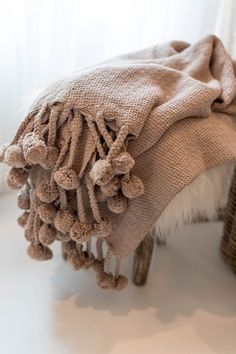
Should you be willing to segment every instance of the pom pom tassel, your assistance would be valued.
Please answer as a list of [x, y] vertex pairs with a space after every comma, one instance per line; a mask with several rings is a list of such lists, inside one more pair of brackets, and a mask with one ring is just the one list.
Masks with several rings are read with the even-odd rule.
[[57, 192], [56, 188], [52, 188], [52, 185], [48, 182], [43, 181], [38, 184], [36, 194], [37, 192], [37, 196], [41, 202], [50, 203], [54, 202], [58, 197], [58, 190]]
[[59, 168], [54, 174], [54, 178], [56, 182], [60, 187], [64, 189], [69, 190], [77, 189], [79, 186], [79, 179], [77, 174], [72, 168], [76, 152], [78, 141], [79, 138], [82, 131], [83, 124], [82, 123], [82, 117], [81, 112], [78, 111], [74, 112], [74, 117], [70, 123], [69, 122], [69, 127], [71, 139], [71, 141], [69, 153], [69, 157], [67, 163], [64, 167]]
[[61, 167], [59, 170], [54, 173], [54, 178], [57, 184], [62, 188], [66, 190], [69, 190], [78, 188], [79, 184], [79, 180], [77, 175], [75, 171], [73, 169], [64, 167]]
[[30, 208], [30, 198], [28, 190], [21, 190], [19, 194], [17, 200], [17, 204], [20, 209], [27, 210]]
[[52, 170], [56, 164], [57, 161], [59, 156], [59, 152], [57, 148], [52, 146], [47, 146], [45, 161], [44, 159], [41, 163], [41, 165], [42, 167], [48, 170]]
[[7, 180], [7, 182], [8, 186], [12, 189], [20, 189], [26, 182], [28, 178], [28, 172], [25, 170], [21, 168], [17, 168], [13, 167], [8, 171]]
[[108, 197], [112, 197], [116, 195], [120, 187], [120, 178], [119, 180], [118, 176], [116, 176], [112, 178], [112, 180], [105, 185], [101, 186], [101, 192], [102, 192], [104, 196]]
[[130, 199], [135, 198], [141, 196], [144, 192], [144, 186], [142, 181], [138, 176], [131, 174], [133, 175], [125, 175], [121, 180], [121, 189], [125, 197], [129, 198]]
[[37, 134], [33, 132], [26, 134], [22, 142], [22, 148], [25, 160], [32, 165], [44, 163], [46, 159], [47, 153], [47, 148], [45, 142], [39, 138]]
[[73, 215], [67, 210], [59, 210], [56, 214], [54, 222], [55, 224], [56, 229], [60, 232], [64, 234], [69, 233], [72, 226], [75, 220]]
[[48, 224], [52, 224], [54, 221], [56, 214], [56, 210], [54, 206], [51, 204], [43, 203], [37, 207], [37, 212], [40, 218], [44, 223]]
[[93, 229], [91, 225], [83, 223], [78, 220], [76, 220], [70, 230], [70, 235], [71, 239], [79, 243], [82, 243], [90, 240], [93, 234]]
[[43, 223], [39, 230], [39, 241], [45, 246], [51, 245], [56, 239], [57, 232], [56, 232], [55, 228], [50, 225]]
[[51, 259], [53, 256], [53, 254], [50, 248], [41, 244], [30, 244], [27, 250], [28, 255], [32, 258], [39, 261], [42, 261]]
[[15, 144], [10, 146], [6, 149], [4, 156], [4, 162], [10, 166], [21, 168], [25, 167], [26, 163], [21, 146]]
[[75, 249], [71, 250], [67, 255], [67, 261], [71, 264], [75, 271], [76, 270], [80, 270], [83, 266], [83, 259], [81, 259], [79, 255], [77, 250]]
[[19, 226], [23, 228], [25, 228], [27, 224], [29, 217], [29, 212], [27, 211], [26, 210], [23, 214], [18, 217], [17, 221]]
[[118, 195], [108, 198], [107, 199], [107, 206], [109, 210], [116, 214], [120, 214], [126, 211], [127, 210], [128, 204], [127, 198], [122, 195], [123, 194], [118, 194]]
[[113, 158], [112, 163], [113, 170], [115, 174], [125, 174], [129, 173], [132, 168], [134, 167], [135, 163], [135, 161], [127, 151], [120, 153], [117, 157]]
[[126, 287], [128, 283], [128, 279], [125, 276], [121, 275], [115, 275], [115, 276], [111, 273], [105, 272], [104, 269], [104, 261], [95, 261], [93, 265], [93, 268], [96, 273], [97, 285], [104, 290], [108, 290], [112, 289], [120, 291], [121, 290]]
[[93, 181], [93, 183], [98, 185], [101, 186], [105, 185], [111, 181], [111, 180], [114, 176], [113, 169], [111, 164], [108, 160], [104, 159], [105, 160], [100, 159], [95, 162], [89, 174]]
[[111, 233], [112, 229], [112, 225], [110, 221], [109, 220], [105, 218], [101, 218], [101, 221], [98, 223], [94, 223], [93, 227], [94, 235], [95, 237], [100, 238], [104, 238], [108, 237]]

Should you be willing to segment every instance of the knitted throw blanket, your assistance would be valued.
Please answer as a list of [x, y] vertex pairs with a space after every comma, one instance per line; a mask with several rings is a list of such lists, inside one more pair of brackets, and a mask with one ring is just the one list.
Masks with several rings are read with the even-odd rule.
[[[51, 244], [56, 240], [61, 241], [68, 260], [76, 268], [95, 269], [98, 284], [103, 288], [122, 289], [128, 281], [119, 271], [121, 258], [134, 251], [174, 196], [205, 170], [236, 159], [236, 85], [234, 63], [217, 37], [211, 35], [194, 44], [175, 41], [123, 56], [89, 69], [83, 70], [68, 78], [53, 84], [42, 93], [19, 128], [12, 142], [2, 148], [1, 159], [11, 166], [7, 179], [10, 188], [21, 189], [18, 198], [18, 206], [24, 210], [18, 221], [24, 229], [25, 239], [29, 241], [28, 254], [39, 261], [52, 258]], [[111, 258], [116, 260], [115, 269], [111, 269]]]

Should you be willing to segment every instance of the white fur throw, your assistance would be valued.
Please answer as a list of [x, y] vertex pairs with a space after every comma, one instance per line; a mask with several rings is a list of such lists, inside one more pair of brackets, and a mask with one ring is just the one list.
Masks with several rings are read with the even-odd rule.
[[197, 177], [193, 182], [174, 197], [164, 210], [156, 222], [153, 231], [154, 235], [164, 238], [169, 234], [171, 234], [178, 228], [195, 220], [199, 217], [204, 217], [210, 220], [214, 220], [217, 216], [217, 212], [220, 208], [224, 208], [226, 205], [229, 188], [235, 165], [235, 162], [231, 162], [208, 170]]

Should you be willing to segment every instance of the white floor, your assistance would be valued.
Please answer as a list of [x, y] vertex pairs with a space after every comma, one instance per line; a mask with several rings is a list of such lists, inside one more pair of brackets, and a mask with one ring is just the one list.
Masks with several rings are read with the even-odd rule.
[[[15, 205], [15, 195], [0, 197], [0, 353], [9, 354], [131, 354], [145, 353], [178, 354], [204, 354], [209, 353], [225, 354], [236, 353], [236, 278], [220, 258], [218, 247], [223, 225], [219, 223], [203, 224], [188, 227], [170, 238], [166, 247], [156, 248], [148, 284], [142, 288], [135, 287], [131, 282], [127, 289], [119, 293], [100, 290], [95, 284], [93, 274], [86, 272], [75, 272], [62, 260], [58, 248], [54, 259], [50, 262], [40, 263], [30, 260], [25, 253], [26, 243], [15, 221], [18, 211]], [[131, 258], [124, 267], [130, 276], [131, 270]]]

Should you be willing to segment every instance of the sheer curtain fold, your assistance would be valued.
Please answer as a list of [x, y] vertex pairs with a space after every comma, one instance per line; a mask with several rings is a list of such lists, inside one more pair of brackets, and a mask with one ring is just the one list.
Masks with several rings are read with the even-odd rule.
[[[236, 56], [236, 27], [234, 19], [236, 9], [234, 0], [121, 0], [117, 1], [103, 0], [7, 0], [0, 0], [0, 39], [1, 53], [0, 60], [1, 64], [0, 97], [0, 144], [11, 138], [19, 122], [23, 117], [30, 102], [29, 97], [34, 97], [39, 90], [50, 82], [60, 78], [75, 70], [97, 63], [115, 55], [149, 46], [159, 42], [174, 39], [180, 39], [192, 42], [209, 33], [214, 33], [221, 37], [232, 54]], [[2, 189], [3, 169], [0, 165], [0, 192]]]

